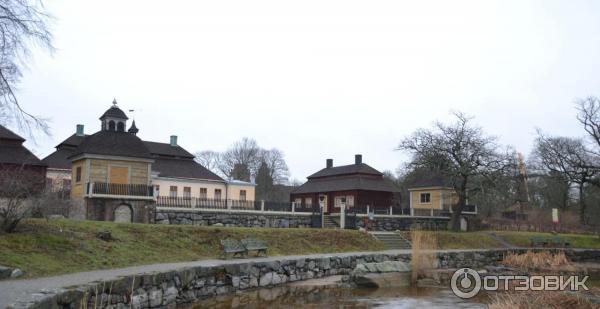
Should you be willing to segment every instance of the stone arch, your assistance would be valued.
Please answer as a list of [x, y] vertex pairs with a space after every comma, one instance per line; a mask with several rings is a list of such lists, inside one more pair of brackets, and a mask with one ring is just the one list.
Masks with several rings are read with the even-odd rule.
[[117, 125], [117, 131], [120, 132], [124, 132], [125, 130], [125, 126], [124, 122], [118, 122]]
[[114, 222], [127, 223], [131, 223], [133, 220], [133, 211], [131, 206], [127, 204], [121, 204], [115, 208], [114, 213]]
[[111, 119], [108, 123], [108, 130], [111, 131], [115, 131], [115, 122], [112, 120]]

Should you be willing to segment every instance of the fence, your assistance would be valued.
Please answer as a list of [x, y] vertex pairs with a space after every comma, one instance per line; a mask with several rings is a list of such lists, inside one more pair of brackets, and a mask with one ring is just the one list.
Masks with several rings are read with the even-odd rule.
[[158, 196], [156, 200], [156, 207], [177, 208], [189, 208], [208, 209], [237, 210], [267, 211], [286, 212], [295, 212], [310, 213], [314, 210], [312, 206], [298, 206], [293, 203], [289, 202], [259, 201], [222, 199], [211, 199], [191, 197], [178, 197]]
[[[156, 206], [168, 208], [185, 208], [215, 210], [234, 210], [253, 211], [270, 212], [309, 213], [320, 213], [320, 209], [318, 205], [301, 205], [290, 202], [260, 201], [236, 200], [212, 199], [189, 197], [174, 197], [158, 196], [156, 202]], [[450, 217], [451, 213], [448, 209], [430, 209], [404, 208], [397, 206], [382, 206], [356, 205], [347, 207], [346, 212], [355, 215], [365, 216], [370, 212], [376, 215], [410, 216], [421, 217]], [[463, 213], [477, 213], [477, 207], [473, 205], [469, 205], [463, 211]]]
[[87, 195], [102, 195], [125, 196], [130, 196], [153, 197], [153, 187], [148, 185], [140, 184], [126, 184], [108, 183], [95, 182], [91, 183], [87, 183], [86, 190]]

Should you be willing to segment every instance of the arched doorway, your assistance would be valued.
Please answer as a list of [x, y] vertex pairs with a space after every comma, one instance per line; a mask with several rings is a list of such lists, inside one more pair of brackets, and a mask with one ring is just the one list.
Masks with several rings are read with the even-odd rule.
[[125, 204], [121, 204], [115, 209], [114, 214], [114, 222], [127, 223], [131, 223], [132, 221], [132, 210], [130, 206]]

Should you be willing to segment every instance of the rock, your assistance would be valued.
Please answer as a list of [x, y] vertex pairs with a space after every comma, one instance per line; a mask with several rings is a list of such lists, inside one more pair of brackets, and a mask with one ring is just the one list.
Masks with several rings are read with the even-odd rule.
[[162, 305], [162, 298], [163, 294], [161, 289], [153, 289], [148, 293], [149, 303], [149, 304], [151, 308], [157, 307]]
[[169, 286], [164, 292], [164, 301], [163, 305], [167, 305], [174, 304], [176, 299], [178, 295], [178, 291], [176, 287], [172, 286]]
[[259, 281], [259, 285], [262, 287], [267, 286], [272, 284], [273, 278], [273, 272], [269, 272], [260, 277]]
[[111, 241], [115, 239], [112, 236], [112, 235], [111, 231], [107, 230], [103, 230], [105, 231], [101, 231], [96, 234], [96, 237], [104, 241]]
[[379, 273], [402, 272], [409, 272], [411, 269], [410, 264], [405, 262], [399, 261], [385, 261], [377, 263], [364, 263], [358, 264], [352, 272], [358, 274], [365, 273]]
[[373, 288], [384, 288], [405, 287], [410, 285], [410, 280], [411, 274], [408, 272], [397, 272], [395, 273], [383, 273], [373, 274], [375, 273], [354, 276], [352, 279], [355, 284], [360, 287]]
[[235, 288], [239, 288], [240, 286], [240, 284], [241, 280], [239, 276], [232, 276], [231, 281], [233, 287]]
[[10, 278], [13, 270], [12, 268], [4, 267], [5, 266], [0, 266], [0, 280]]
[[17, 268], [16, 268], [14, 269], [13, 269], [10, 275], [10, 278], [18, 278], [24, 275], [24, 272], [21, 270]]
[[57, 214], [53, 215], [49, 215], [48, 218], [47, 216], [48, 220], [56, 220], [65, 219], [65, 216], [61, 215], [56, 215]]
[[410, 266], [408, 263], [397, 261], [385, 261], [383, 262], [375, 264], [377, 265], [378, 272], [384, 273], [387, 272], [407, 272], [411, 270]]
[[224, 226], [223, 223], [216, 223], [211, 226], [222, 227]]
[[140, 289], [142, 291], [136, 291], [136, 295], [132, 296], [131, 299], [131, 304], [132, 308], [140, 309], [143, 308], [147, 308], [148, 306], [148, 296], [144, 291]]

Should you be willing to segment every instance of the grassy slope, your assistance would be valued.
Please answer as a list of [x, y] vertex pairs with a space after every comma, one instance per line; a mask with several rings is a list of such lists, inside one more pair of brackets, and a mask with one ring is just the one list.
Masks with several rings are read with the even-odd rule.
[[559, 234], [555, 235], [550, 233], [526, 232], [502, 231], [495, 232], [495, 234], [501, 237], [508, 242], [517, 246], [521, 246], [526, 247], [530, 246], [530, 238], [535, 237], [550, 238], [558, 236], [568, 240], [573, 248], [585, 248], [596, 249], [600, 248], [600, 237], [593, 235], [571, 234]]
[[[24, 269], [28, 277], [42, 276], [98, 269], [114, 268], [155, 263], [187, 261], [217, 257], [219, 252], [219, 240], [231, 237], [238, 239], [252, 237], [264, 240], [269, 243], [269, 255], [286, 255], [356, 251], [383, 250], [383, 245], [369, 236], [357, 231], [343, 231], [312, 229], [265, 229], [152, 225], [134, 224], [118, 224], [106, 222], [58, 220], [59, 221], [30, 220], [23, 223], [18, 233], [0, 235], [0, 264]], [[106, 242], [96, 238], [96, 232], [110, 230], [116, 241]]]
[[[459, 232], [439, 231], [434, 232], [430, 232], [436, 235], [438, 247], [440, 249], [475, 249], [502, 248], [501, 244], [486, 233], [484, 232]], [[403, 236], [410, 240], [410, 232], [402, 232]]]

